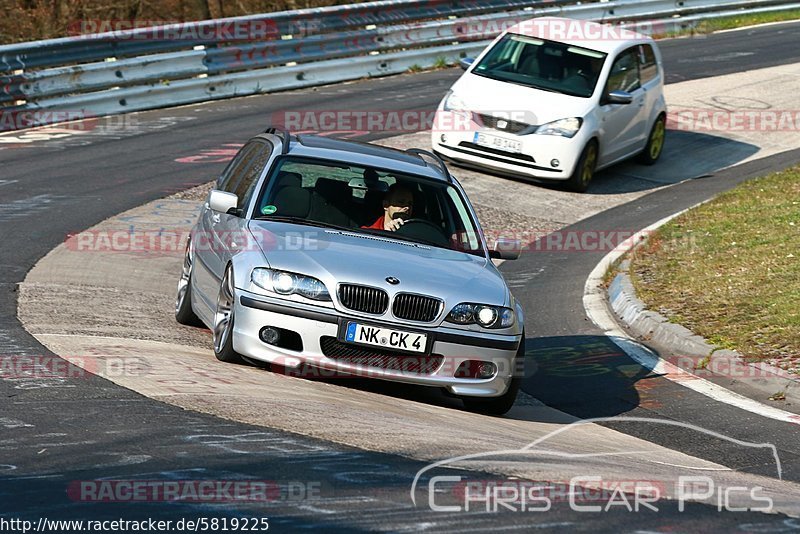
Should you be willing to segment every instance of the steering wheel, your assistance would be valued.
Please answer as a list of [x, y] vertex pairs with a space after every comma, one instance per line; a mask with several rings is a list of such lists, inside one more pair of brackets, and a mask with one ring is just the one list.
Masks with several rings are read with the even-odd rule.
[[450, 245], [450, 241], [439, 226], [426, 219], [418, 218], [404, 219], [403, 225], [398, 228], [397, 233], [401, 235], [406, 235], [409, 237], [413, 237], [428, 241], [434, 244], [447, 247]]

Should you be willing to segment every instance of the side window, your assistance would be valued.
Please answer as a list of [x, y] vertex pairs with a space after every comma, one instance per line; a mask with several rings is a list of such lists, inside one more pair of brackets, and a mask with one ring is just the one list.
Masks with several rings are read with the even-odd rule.
[[[473, 227], [465, 228], [461, 227], [456, 229], [456, 233], [453, 237], [456, 242], [452, 244], [459, 250], [480, 250], [480, 240], [476, 229]], [[446, 192], [449, 198], [451, 205], [451, 209], [456, 211], [458, 215], [457, 219], [460, 223], [471, 222], [471, 218], [467, 210], [454, 187], [447, 187]]]
[[274, 147], [271, 143], [265, 142], [257, 142], [257, 151], [254, 151], [254, 156], [250, 158], [251, 164], [246, 169], [238, 183], [234, 185], [234, 189], [232, 192], [238, 196], [238, 203], [237, 208], [242, 209], [246, 206], [252, 195], [259, 178], [270, 158]]
[[617, 90], [628, 92], [632, 92], [641, 87], [639, 75], [638, 60], [638, 46], [627, 50], [618, 56], [611, 68], [609, 75], [607, 86], [607, 92], [611, 92]]
[[227, 192], [232, 192], [241, 174], [248, 164], [254, 152], [258, 147], [256, 142], [251, 141], [246, 144], [235, 157], [229, 166], [225, 170], [217, 183], [217, 189]]
[[658, 73], [658, 68], [654, 51], [651, 45], [642, 45], [639, 47], [640, 51], [639, 57], [641, 82], [643, 84], [647, 83], [655, 78]]

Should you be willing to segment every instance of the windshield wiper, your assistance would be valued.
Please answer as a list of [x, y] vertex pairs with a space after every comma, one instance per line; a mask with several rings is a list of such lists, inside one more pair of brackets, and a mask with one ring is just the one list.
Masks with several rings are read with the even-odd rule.
[[306, 219], [298, 217], [286, 216], [263, 215], [259, 215], [253, 218], [253, 220], [283, 222], [311, 226], [316, 226], [340, 230], [350, 231], [353, 228], [314, 220]]
[[544, 91], [557, 93], [561, 93], [561, 92], [551, 88], [549, 88], [535, 84], [529, 83], [520, 82], [522, 85], [526, 85], [532, 88], [533, 88]]

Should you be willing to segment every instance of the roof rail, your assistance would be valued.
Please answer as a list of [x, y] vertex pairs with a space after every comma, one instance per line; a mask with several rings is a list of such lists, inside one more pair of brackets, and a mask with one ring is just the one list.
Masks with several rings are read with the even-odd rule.
[[289, 131], [281, 127], [275, 127], [271, 126], [265, 129], [264, 133], [273, 134], [282, 138], [282, 154], [285, 154], [289, 152], [290, 135]]
[[428, 158], [432, 159], [435, 164], [439, 169], [447, 180], [451, 182], [453, 181], [451, 176], [443, 160], [436, 154], [426, 150], [415, 148], [411, 148], [406, 150], [407, 153], [414, 154], [418, 156], [424, 160], [423, 156], [427, 156]]

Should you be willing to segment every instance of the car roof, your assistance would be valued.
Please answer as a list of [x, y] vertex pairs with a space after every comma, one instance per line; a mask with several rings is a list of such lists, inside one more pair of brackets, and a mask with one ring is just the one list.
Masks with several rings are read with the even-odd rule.
[[603, 24], [587, 20], [572, 19], [563, 17], [539, 17], [520, 22], [509, 28], [506, 32], [555, 41], [590, 49], [609, 54], [615, 53], [635, 44], [654, 43], [652, 38], [629, 29], [622, 28], [608, 24]]
[[450, 181], [450, 176], [443, 162], [431, 154], [429, 160], [418, 154], [393, 148], [368, 143], [307, 134], [291, 135], [287, 155], [318, 158], [349, 163], [397, 172], [425, 177], [441, 181]]

